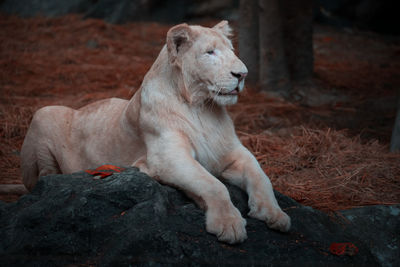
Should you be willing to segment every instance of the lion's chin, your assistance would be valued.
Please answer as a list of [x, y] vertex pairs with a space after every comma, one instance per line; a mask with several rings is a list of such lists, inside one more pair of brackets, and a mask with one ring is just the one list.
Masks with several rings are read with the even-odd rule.
[[221, 106], [225, 106], [232, 105], [236, 104], [238, 100], [238, 96], [236, 95], [217, 95], [213, 97], [213, 102]]

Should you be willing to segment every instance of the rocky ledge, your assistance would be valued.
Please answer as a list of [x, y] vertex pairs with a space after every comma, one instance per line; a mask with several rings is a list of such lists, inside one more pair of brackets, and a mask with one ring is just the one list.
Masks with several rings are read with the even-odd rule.
[[[377, 206], [344, 211], [337, 216], [329, 216], [324, 213], [302, 205], [275, 191], [280, 206], [292, 217], [292, 230], [288, 233], [281, 233], [268, 229], [263, 222], [246, 217], [248, 238], [244, 243], [237, 245], [228, 245], [217, 241], [215, 236], [209, 234], [205, 231], [204, 212], [182, 193], [170, 187], [159, 184], [146, 175], [133, 168], [102, 179], [95, 179], [84, 171], [70, 175], [54, 175], [41, 178], [33, 192], [22, 197], [15, 203], [0, 202], [0, 266], [47, 266], [84, 265], [124, 266], [133, 265], [145, 266], [152, 265], [219, 265], [252, 266], [256, 265], [303, 266], [380, 266], [399, 266], [400, 206]], [[228, 186], [232, 200], [243, 214], [247, 214], [247, 196], [240, 190], [232, 186]], [[335, 255], [330, 247], [334, 243], [350, 242], [358, 249], [349, 249], [341, 256]]]

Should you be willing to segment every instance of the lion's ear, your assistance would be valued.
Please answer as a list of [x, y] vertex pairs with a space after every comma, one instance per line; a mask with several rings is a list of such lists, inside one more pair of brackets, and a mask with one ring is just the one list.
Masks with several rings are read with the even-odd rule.
[[190, 27], [185, 23], [174, 26], [170, 29], [167, 34], [167, 46], [169, 57], [171, 63], [174, 63], [179, 54], [181, 54], [187, 50], [191, 45], [193, 41], [193, 33]]
[[232, 29], [229, 25], [228, 21], [224, 20], [223, 20], [217, 24], [212, 28], [221, 32], [227, 37], [233, 36], [232, 35]]

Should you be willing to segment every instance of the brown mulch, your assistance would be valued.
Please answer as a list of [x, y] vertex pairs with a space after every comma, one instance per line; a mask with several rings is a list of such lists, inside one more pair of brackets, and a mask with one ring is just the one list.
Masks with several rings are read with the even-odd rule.
[[[400, 155], [387, 152], [394, 113], [394, 109], [386, 109], [380, 113], [366, 109], [368, 101], [381, 97], [395, 97], [395, 89], [400, 87], [400, 67], [398, 61], [400, 47], [398, 43], [381, 39], [376, 35], [352, 34], [321, 27], [314, 35], [315, 71], [317, 77], [314, 86], [321, 91], [333, 90], [348, 97], [352, 101], [326, 105], [319, 107], [310, 107], [276, 98], [250, 90], [241, 97], [239, 104], [229, 109], [241, 140], [255, 155], [270, 178], [276, 189], [307, 205], [324, 210], [337, 210], [366, 205], [400, 203]], [[124, 25], [111, 25], [99, 20], [89, 19], [84, 21], [80, 16], [70, 15], [58, 18], [39, 18], [23, 19], [10, 16], [0, 16], [0, 184], [20, 183], [19, 151], [33, 112], [42, 106], [51, 105], [65, 105], [77, 108], [99, 99], [110, 97], [130, 98], [139, 87], [142, 80], [164, 43], [166, 33], [170, 25], [147, 23], [132, 23]], [[17, 199], [0, 195], [0, 199], [9, 201]]]

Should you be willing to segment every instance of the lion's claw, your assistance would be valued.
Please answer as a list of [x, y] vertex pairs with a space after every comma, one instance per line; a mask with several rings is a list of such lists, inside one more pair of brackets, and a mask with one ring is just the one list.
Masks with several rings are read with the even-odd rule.
[[240, 243], [247, 239], [247, 234], [245, 229], [246, 223], [245, 219], [243, 219], [239, 211], [235, 207], [233, 212], [224, 214], [210, 213], [205, 214], [207, 218], [206, 221], [206, 227], [208, 232], [216, 235], [219, 241], [224, 242], [231, 244]]
[[248, 214], [250, 217], [265, 221], [269, 228], [281, 231], [282, 232], [286, 232], [290, 230], [291, 224], [291, 220], [289, 216], [279, 208], [268, 209], [265, 205], [261, 205], [257, 208], [253, 209], [252, 208]]

